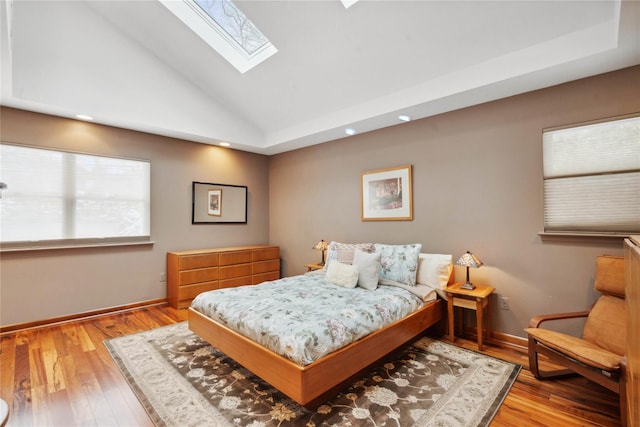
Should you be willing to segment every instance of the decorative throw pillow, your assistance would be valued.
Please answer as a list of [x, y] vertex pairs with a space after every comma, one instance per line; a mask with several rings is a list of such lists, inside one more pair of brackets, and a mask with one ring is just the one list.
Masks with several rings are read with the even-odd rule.
[[356, 249], [354, 254], [353, 265], [357, 267], [359, 273], [357, 285], [361, 287], [370, 290], [375, 290], [378, 285], [380, 274], [380, 264], [381, 254], [376, 252], [374, 253], [367, 253], [360, 250]]
[[416, 279], [419, 256], [422, 246], [421, 244], [389, 245], [376, 243], [375, 248], [381, 255], [381, 269], [380, 278], [390, 280], [412, 286], [416, 286]]
[[325, 278], [329, 282], [347, 288], [355, 288], [358, 282], [358, 268], [355, 266], [341, 263], [336, 260], [329, 262]]
[[331, 260], [337, 260], [342, 263], [352, 264], [355, 250], [358, 249], [364, 252], [371, 253], [375, 251], [374, 243], [357, 243], [351, 244], [332, 241], [328, 246], [326, 257], [326, 267]]
[[444, 289], [447, 287], [450, 275], [453, 268], [452, 259], [452, 255], [442, 254], [432, 254], [420, 253], [417, 274], [416, 282], [420, 284], [425, 284], [438, 289]]

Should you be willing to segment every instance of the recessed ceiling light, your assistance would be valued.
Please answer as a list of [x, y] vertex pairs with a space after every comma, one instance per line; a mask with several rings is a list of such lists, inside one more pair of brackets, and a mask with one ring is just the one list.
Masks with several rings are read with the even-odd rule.
[[231, 144], [227, 142], [220, 142], [220, 144], [218, 145], [225, 147], [229, 147]]
[[411, 116], [403, 114], [398, 116], [398, 119], [402, 121], [407, 122], [411, 121]]
[[75, 117], [78, 119], [88, 121], [92, 121], [93, 119], [93, 117], [88, 115], [81, 114], [77, 114]]
[[356, 134], [356, 130], [352, 128], [346, 128], [345, 131], [346, 134], [352, 136], [350, 135], [354, 135]]

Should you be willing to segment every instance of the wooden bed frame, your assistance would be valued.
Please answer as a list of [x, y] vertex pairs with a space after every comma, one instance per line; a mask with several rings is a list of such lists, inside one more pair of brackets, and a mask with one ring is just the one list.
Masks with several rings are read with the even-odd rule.
[[303, 406], [313, 409], [334, 396], [366, 369], [431, 326], [443, 319], [445, 310], [443, 300], [436, 299], [407, 316], [373, 333], [306, 366], [301, 366], [222, 325], [191, 308], [188, 313], [188, 323], [191, 330], [230, 357]]

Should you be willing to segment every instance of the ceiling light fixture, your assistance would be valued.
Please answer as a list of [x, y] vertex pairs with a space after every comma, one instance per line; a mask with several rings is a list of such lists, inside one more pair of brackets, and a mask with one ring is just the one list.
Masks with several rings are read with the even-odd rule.
[[227, 142], [220, 142], [219, 145], [225, 147], [229, 147], [231, 144]]
[[92, 116], [87, 115], [83, 114], [77, 114], [75, 117], [78, 119], [86, 121], [92, 121], [94, 120]]
[[350, 136], [354, 135], [356, 134], [356, 130], [352, 128], [346, 128], [345, 131], [346, 134]]
[[398, 119], [404, 122], [408, 122], [411, 121], [411, 116], [403, 114], [402, 114], [398, 116]]

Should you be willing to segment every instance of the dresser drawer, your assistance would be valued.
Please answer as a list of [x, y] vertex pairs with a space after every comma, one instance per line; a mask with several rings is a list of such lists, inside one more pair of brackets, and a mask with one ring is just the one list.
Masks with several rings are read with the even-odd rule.
[[258, 284], [263, 282], [266, 281], [276, 280], [280, 278], [280, 276], [279, 272], [266, 272], [268, 273], [263, 273], [252, 275], [252, 284]]
[[252, 266], [251, 262], [246, 264], [242, 264], [234, 265], [219, 267], [219, 278], [221, 280], [234, 278], [246, 276], [251, 276], [252, 272]]
[[258, 261], [274, 259], [279, 259], [279, 247], [266, 247], [268, 248], [254, 249], [253, 252], [252, 261]]
[[218, 281], [213, 281], [211, 282], [207, 282], [183, 286], [179, 287], [178, 294], [178, 300], [181, 307], [179, 308], [184, 308], [189, 306], [191, 301], [198, 295], [203, 292], [211, 290], [218, 289], [219, 287]]
[[210, 281], [217, 280], [219, 275], [219, 267], [212, 267], [208, 268], [180, 271], [179, 274], [179, 279], [178, 283], [180, 286], [197, 283]]
[[218, 253], [212, 253], [210, 254], [191, 255], [185, 256], [179, 256], [178, 270], [187, 270], [210, 267], [214, 267], [218, 265]]
[[275, 260], [261, 261], [252, 263], [253, 267], [252, 274], [256, 274], [268, 272], [279, 272], [280, 268], [280, 259], [273, 259]]
[[243, 251], [223, 252], [219, 253], [219, 265], [222, 266], [228, 265], [250, 263], [252, 260], [252, 250], [241, 250]]
[[252, 276], [248, 275], [250, 276], [246, 276], [228, 279], [222, 280], [219, 281], [219, 288], [226, 288], [250, 285], [252, 284]]

